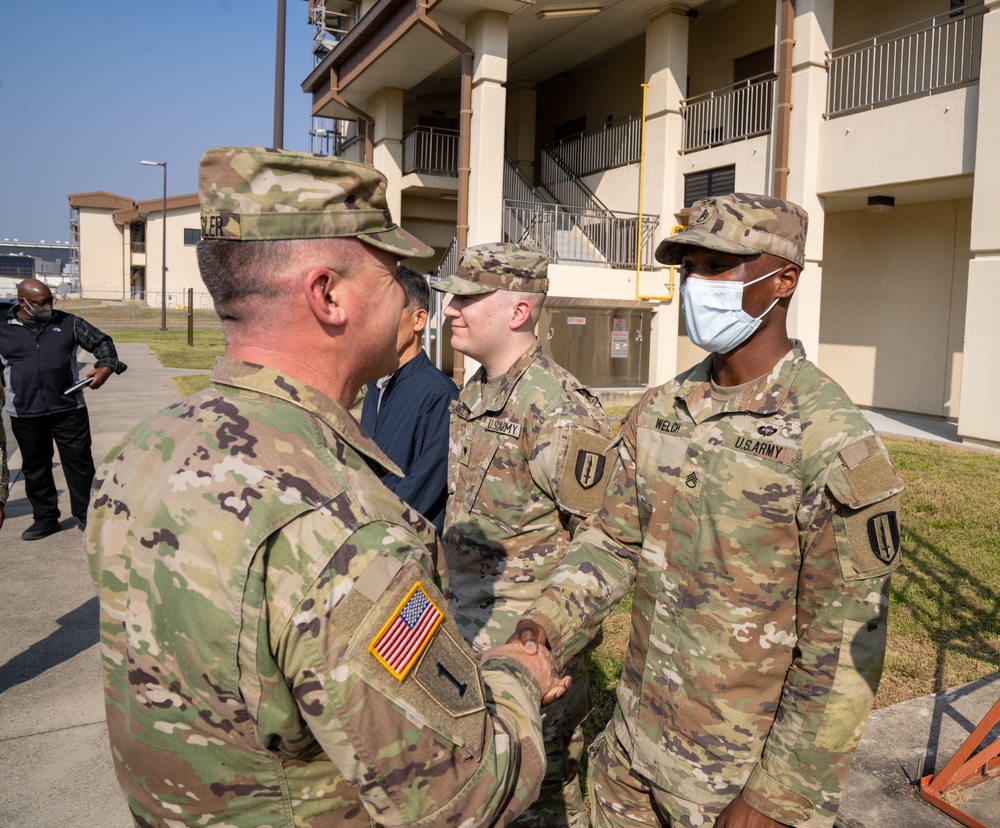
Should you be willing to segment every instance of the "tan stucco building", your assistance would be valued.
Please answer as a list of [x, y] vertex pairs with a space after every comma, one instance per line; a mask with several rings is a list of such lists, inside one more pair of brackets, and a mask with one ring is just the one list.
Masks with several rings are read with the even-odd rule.
[[[628, 328], [628, 341], [649, 351], [641, 382], [661, 383], [702, 357], [686, 338], [671, 273], [651, 260], [654, 244], [686, 220], [686, 208], [697, 196], [737, 190], [784, 196], [806, 207], [811, 219], [806, 268], [792, 311], [793, 332], [823, 369], [835, 377], [860, 405], [953, 419], [965, 441], [1000, 447], [1000, 418], [990, 415], [1000, 382], [1000, 328], [991, 317], [1000, 304], [1000, 140], [1000, 0], [882, 0], [688, 0], [664, 3], [653, 0], [430, 0], [309, 0], [316, 66], [303, 83], [317, 117], [315, 135], [334, 134], [344, 156], [373, 161], [389, 177], [392, 212], [439, 251], [443, 273], [454, 264], [449, 247], [508, 238], [540, 243], [553, 255], [551, 295], [581, 327], [587, 306], [638, 311], [652, 319], [648, 330]], [[577, 355], [611, 342], [611, 355], [627, 335], [614, 324], [591, 327]], [[584, 378], [601, 366], [571, 365]], [[543, 343], [557, 329], [543, 321]], [[639, 232], [643, 236], [640, 270], [636, 265]]]
[[162, 199], [135, 201], [125, 196], [97, 191], [69, 195], [72, 233], [79, 246], [79, 257], [81, 289], [88, 297], [110, 301], [139, 300], [160, 308], [163, 294], [163, 267], [164, 219], [166, 223], [166, 304], [168, 308], [185, 307], [187, 290], [194, 289], [197, 308], [212, 306], [198, 269], [195, 251], [200, 235], [200, 209], [197, 193], [167, 197], [165, 219]]
[[[687, 207], [699, 196], [738, 190], [783, 196], [804, 206], [811, 215], [806, 267], [792, 308], [791, 327], [813, 359], [844, 386], [858, 405], [950, 419], [966, 442], [1000, 447], [1000, 418], [990, 415], [1000, 382], [1000, 328], [991, 316], [1000, 305], [1000, 140], [1000, 0], [682, 0], [535, 0], [309, 0], [315, 67], [302, 84], [314, 108], [313, 149], [371, 162], [387, 175], [392, 215], [437, 250], [437, 275], [447, 275], [460, 246], [508, 238], [540, 245], [552, 255], [550, 306], [539, 331], [543, 344], [583, 380], [596, 387], [661, 384], [703, 356], [686, 338], [674, 273], [652, 261], [654, 245], [687, 219]], [[99, 192], [72, 195], [84, 289], [159, 303], [163, 204]], [[168, 306], [190, 286], [209, 305], [196, 265], [197, 196], [193, 194], [167, 200]]]

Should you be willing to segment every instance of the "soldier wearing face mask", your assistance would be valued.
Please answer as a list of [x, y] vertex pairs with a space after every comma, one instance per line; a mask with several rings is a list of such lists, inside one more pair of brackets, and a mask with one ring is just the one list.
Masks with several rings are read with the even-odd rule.
[[53, 442], [57, 446], [70, 497], [71, 512], [81, 526], [85, 525], [91, 485], [95, 471], [88, 414], [81, 389], [69, 394], [63, 393], [80, 379], [77, 361], [79, 347], [96, 356], [95, 366], [88, 374], [90, 391], [100, 388], [112, 373], [121, 374], [127, 366], [119, 361], [112, 339], [82, 318], [53, 309], [53, 296], [47, 285], [36, 279], [24, 279], [17, 287], [18, 304], [0, 321], [0, 363], [6, 394], [5, 409], [11, 419], [12, 432], [19, 446], [26, 494], [32, 507], [34, 522], [21, 534], [24, 540], [38, 540], [61, 530], [58, 496], [52, 470]]
[[689, 228], [659, 244], [657, 260], [681, 266], [683, 311], [691, 340], [712, 353], [702, 363], [646, 393], [623, 422], [607, 461], [614, 463], [603, 506], [577, 533], [548, 589], [525, 614], [516, 638], [547, 642], [558, 659], [566, 660], [587, 643], [602, 619], [634, 580], [630, 641], [613, 718], [592, 748], [588, 784], [592, 828], [629, 824], [727, 828], [833, 825], [851, 759], [879, 684], [885, 645], [890, 573], [899, 566], [898, 494], [903, 487], [880, 440], [841, 388], [809, 361], [785, 328], [788, 307], [804, 266], [807, 216], [799, 206], [771, 197], [738, 193], [694, 203]]

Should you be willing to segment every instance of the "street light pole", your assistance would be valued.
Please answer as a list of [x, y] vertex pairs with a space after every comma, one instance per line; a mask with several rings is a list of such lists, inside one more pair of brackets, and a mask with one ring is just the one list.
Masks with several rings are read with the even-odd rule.
[[283, 121], [284, 97], [286, 7], [285, 0], [278, 0], [277, 7], [275, 80], [274, 111], [273, 148], [278, 149], [283, 149]]
[[161, 166], [163, 170], [163, 192], [162, 215], [163, 230], [162, 249], [161, 297], [161, 332], [167, 332], [166, 315], [166, 276], [167, 272], [166, 261], [166, 241], [167, 235], [166, 231], [167, 217], [167, 162], [156, 162], [149, 160], [142, 160], [141, 164], [149, 166]]

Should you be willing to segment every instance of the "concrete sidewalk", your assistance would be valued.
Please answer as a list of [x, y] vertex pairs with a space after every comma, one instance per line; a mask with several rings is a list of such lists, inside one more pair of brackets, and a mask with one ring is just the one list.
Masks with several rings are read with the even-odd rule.
[[[0, 542], [3, 578], [0, 582], [0, 826], [24, 828], [127, 828], [133, 823], [114, 776], [107, 735], [99, 669], [98, 638], [98, 603], [86, 564], [81, 532], [71, 514], [61, 470], [57, 470], [63, 531], [43, 539], [26, 543], [19, 536], [32, 522], [30, 507], [25, 498], [18, 451], [8, 428], [12, 486]], [[130, 367], [123, 375], [112, 376], [101, 390], [85, 392], [91, 421], [95, 461], [99, 462], [133, 424], [180, 399], [170, 377], [193, 372], [164, 369], [144, 344], [117, 344], [120, 358]]]
[[[12, 486], [6, 522], [0, 533], [0, 555], [4, 576], [0, 586], [0, 825], [27, 828], [127, 828], [133, 824], [114, 777], [104, 718], [97, 640], [98, 605], [86, 565], [81, 534], [72, 518], [63, 517], [63, 531], [39, 541], [23, 542], [19, 535], [32, 521], [19, 473], [20, 459], [12, 443]], [[958, 824], [919, 799], [912, 785], [921, 775], [939, 771], [1000, 695], [1000, 674], [952, 691], [932, 695], [874, 712], [854, 762], [838, 824], [846, 828], [953, 828]], [[99, 461], [134, 423], [179, 399], [170, 377], [189, 372], [163, 369], [145, 346], [123, 343], [117, 347], [129, 370], [96, 392], [85, 392], [91, 416], [95, 459]], [[936, 421], [912, 423], [866, 411], [880, 432], [957, 443]], [[61, 508], [65, 517], [70, 514], [63, 484]], [[985, 824], [1000, 828], [1000, 817]]]

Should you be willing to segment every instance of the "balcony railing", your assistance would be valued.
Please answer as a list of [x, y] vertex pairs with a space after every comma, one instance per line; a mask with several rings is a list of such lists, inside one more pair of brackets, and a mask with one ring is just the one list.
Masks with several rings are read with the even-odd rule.
[[680, 104], [683, 123], [683, 142], [682, 153], [698, 150], [766, 134], [771, 130], [774, 104], [775, 77], [770, 73], [750, 78], [730, 86], [686, 99]]
[[579, 177], [626, 165], [639, 162], [642, 123], [640, 114], [633, 114], [623, 120], [590, 130], [568, 139], [548, 145], [546, 149], [559, 156], [568, 167]]
[[417, 126], [408, 131], [403, 137], [403, 174], [413, 173], [458, 176], [459, 131], [428, 127]]
[[980, 3], [958, 11], [926, 19], [827, 53], [828, 78], [827, 117], [868, 109], [964, 84], [979, 79], [984, 9]]
[[[509, 237], [510, 241], [538, 247], [545, 251], [553, 262], [579, 262], [611, 268], [630, 269], [636, 267], [638, 214], [611, 214], [605, 211], [534, 202], [505, 199], [503, 225], [505, 229], [518, 228], [518, 235]], [[659, 216], [643, 215], [642, 220], [642, 268], [651, 267], [653, 262], [653, 241], [659, 220]]]

